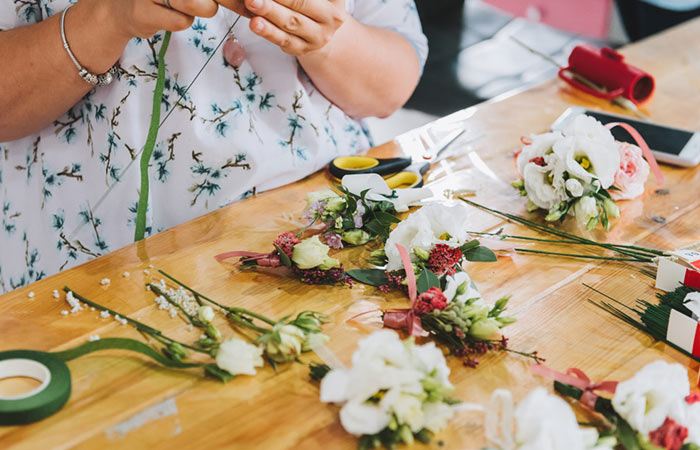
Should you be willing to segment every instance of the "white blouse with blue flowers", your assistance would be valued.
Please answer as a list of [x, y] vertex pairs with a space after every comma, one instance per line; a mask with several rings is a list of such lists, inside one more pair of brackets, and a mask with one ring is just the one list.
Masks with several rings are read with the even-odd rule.
[[[233, 30], [248, 56], [238, 69], [226, 65], [219, 51], [181, 102], [175, 103], [237, 17], [223, 7], [212, 19], [196, 19], [191, 29], [173, 34], [166, 57], [166, 79], [162, 116], [175, 109], [161, 128], [151, 162], [147, 234], [153, 234], [253, 194], [293, 182], [323, 167], [333, 157], [366, 149], [371, 143], [366, 129], [325, 98], [313, 85], [294, 57], [284, 54], [278, 47], [251, 33], [245, 18]], [[127, 245], [133, 240], [140, 175], [138, 160], [130, 166], [145, 142], [150, 117], [156, 73], [156, 55], [162, 39], [162, 32], [149, 39], [133, 39], [119, 60], [119, 76], [111, 85], [94, 89], [64, 115], [38, 134], [11, 142], [0, 143], [0, 203], [2, 207], [0, 235], [0, 294]], [[413, 0], [346, 0], [347, 9], [360, 23], [390, 29], [406, 37], [414, 46], [423, 64], [427, 55], [427, 42], [423, 36]], [[0, 0], [0, 31], [31, 24], [64, 10], [70, 0]], [[94, 206], [110, 186], [112, 191], [98, 209]]]

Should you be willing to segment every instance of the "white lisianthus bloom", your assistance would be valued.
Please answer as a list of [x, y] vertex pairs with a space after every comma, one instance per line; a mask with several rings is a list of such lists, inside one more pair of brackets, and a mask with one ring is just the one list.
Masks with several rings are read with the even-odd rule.
[[700, 403], [695, 403], [691, 405], [687, 405], [686, 410], [686, 416], [685, 425], [687, 426], [689, 433], [687, 442], [692, 443], [696, 445], [700, 445]]
[[292, 359], [301, 354], [303, 345], [306, 341], [306, 336], [302, 330], [294, 325], [288, 325], [275, 326], [274, 332], [278, 333], [279, 338], [279, 342], [274, 338], [268, 339], [265, 351], [272, 360], [282, 362]]
[[369, 435], [378, 433], [388, 426], [391, 418], [390, 412], [379, 406], [365, 402], [352, 400], [345, 404], [340, 411], [340, 420], [343, 427], [348, 433], [355, 435]]
[[584, 436], [579, 428], [576, 417], [571, 408], [565, 401], [556, 396], [548, 394], [544, 388], [538, 388], [533, 391], [516, 407], [515, 414], [517, 429], [515, 437], [518, 450], [584, 450]]
[[418, 248], [429, 251], [436, 243], [443, 243], [454, 247], [459, 246], [469, 240], [469, 236], [466, 232], [470, 211], [467, 207], [457, 203], [452, 206], [436, 203], [430, 203], [408, 216], [406, 220], [400, 222], [390, 235], [385, 245], [385, 249], [388, 260], [387, 270], [397, 270], [403, 267], [396, 244], [402, 245], [409, 253], [413, 261], [417, 261], [418, 257], [414, 254], [413, 249]]
[[548, 210], [562, 202], [567, 200], [568, 196], [566, 192], [561, 165], [554, 155], [550, 155], [546, 158], [551, 164], [543, 166], [534, 163], [530, 163], [526, 165], [523, 172], [524, 184], [525, 189], [528, 195], [528, 199], [538, 207]]
[[523, 148], [517, 159], [517, 164], [518, 170], [521, 175], [524, 175], [524, 170], [526, 165], [531, 164], [533, 159], [542, 157], [543, 158], [547, 155], [552, 153], [552, 148], [555, 142], [561, 139], [563, 135], [558, 131], [537, 135], [533, 135], [530, 137], [531, 143]]
[[572, 197], [577, 198], [582, 196], [584, 190], [584, 186], [582, 185], [580, 181], [574, 178], [569, 178], [565, 184], [567, 190], [571, 195]]
[[574, 120], [563, 132], [565, 138], [556, 142], [553, 147], [554, 151], [564, 163], [567, 171], [571, 175], [581, 180], [586, 184], [590, 184], [595, 177], [599, 180], [602, 188], [606, 189], [614, 183], [616, 174], [620, 166], [620, 156], [617, 143], [609, 130], [591, 116], [579, 115]]
[[263, 367], [263, 361], [262, 355], [263, 349], [256, 345], [251, 344], [241, 339], [233, 338], [222, 343], [219, 348], [216, 355], [216, 363], [218, 367], [234, 375], [244, 374], [245, 375], [255, 375], [256, 371], [255, 367]]
[[685, 406], [685, 397], [689, 395], [689, 384], [686, 370], [680, 364], [671, 364], [660, 360], [649, 364], [642, 369], [631, 379], [619, 383], [612, 401], [613, 408], [621, 416], [638, 432], [645, 435], [661, 426], [668, 417], [682, 420]]
[[329, 258], [328, 254], [330, 247], [320, 241], [318, 235], [304, 240], [300, 243], [295, 245], [292, 252], [292, 261], [301, 269], [309, 269], [321, 266], [325, 269], [330, 269], [339, 265], [339, 261], [333, 258]]
[[477, 301], [482, 299], [482, 297], [475, 285], [467, 273], [463, 271], [460, 271], [451, 276], [447, 274], [446, 279], [446, 286], [443, 292], [448, 301], [463, 304], [468, 300], [476, 299]]
[[421, 399], [415, 394], [409, 394], [403, 393], [398, 389], [392, 389], [387, 392], [382, 399], [380, 403], [381, 407], [394, 413], [399, 423], [408, 425], [414, 433], [419, 431], [423, 428], [424, 418]]
[[424, 420], [423, 427], [434, 433], [436, 433], [447, 427], [448, 422], [454, 415], [454, 408], [451, 406], [444, 403], [434, 402], [430, 402], [423, 405], [423, 410]]
[[198, 317], [200, 321], [206, 324], [210, 323], [215, 317], [215, 313], [212, 307], [207, 305], [199, 307], [197, 311]]
[[574, 214], [579, 224], [586, 225], [590, 219], [595, 218], [598, 214], [598, 209], [596, 200], [590, 196], [583, 197], [575, 203], [573, 208]]
[[412, 350], [413, 366], [417, 368], [425, 374], [430, 374], [435, 373], [434, 378], [440, 382], [445, 388], [452, 388], [452, 385], [449, 381], [450, 370], [446, 362], [443, 352], [436, 346], [433, 341], [421, 346], [414, 346]]

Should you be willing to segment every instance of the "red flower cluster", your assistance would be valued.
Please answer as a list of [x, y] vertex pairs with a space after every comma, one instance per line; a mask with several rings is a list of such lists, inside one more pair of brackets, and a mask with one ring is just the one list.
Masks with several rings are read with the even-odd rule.
[[528, 162], [530, 162], [542, 167], [546, 166], [546, 163], [544, 157], [540, 156], [538, 157], [533, 158]]
[[666, 419], [662, 426], [655, 430], [649, 433], [649, 438], [652, 444], [668, 450], [680, 450], [688, 436], [688, 429], [685, 427], [680, 425], [670, 418], [666, 418]]
[[700, 402], [700, 391], [690, 393], [685, 399], [686, 403], [691, 405], [695, 403]]
[[416, 307], [416, 312], [419, 314], [427, 314], [432, 312], [435, 310], [443, 310], [447, 305], [447, 299], [443, 293], [442, 290], [436, 287], [432, 287], [418, 297], [418, 301]]
[[293, 247], [301, 242], [296, 236], [296, 235], [290, 232], [286, 232], [281, 234], [274, 240], [274, 244], [284, 251], [288, 257], [292, 258]]
[[456, 271], [455, 266], [461, 262], [463, 255], [459, 247], [451, 247], [445, 244], [436, 244], [434, 248], [431, 250], [428, 265], [432, 267], [437, 276], [441, 276], [446, 273], [448, 275], [454, 275]]
[[386, 273], [388, 282], [387, 284], [378, 287], [379, 291], [387, 294], [393, 288], [397, 288], [406, 287], [402, 285], [405, 278], [399, 271], [392, 271]]

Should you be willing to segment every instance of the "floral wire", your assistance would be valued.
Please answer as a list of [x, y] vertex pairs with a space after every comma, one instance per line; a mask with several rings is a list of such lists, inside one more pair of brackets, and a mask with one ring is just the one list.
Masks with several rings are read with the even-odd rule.
[[574, 254], [554, 252], [543, 251], [519, 248], [515, 248], [514, 251], [521, 253], [527, 253], [547, 255], [563, 256], [568, 257], [587, 259], [604, 260], [614, 261], [637, 262], [652, 262], [652, 259], [624, 258], [590, 255]]
[[277, 322], [264, 316], [244, 308], [236, 307], [230, 307], [223, 305], [200, 293], [178, 280], [159, 268], [158, 272], [177, 284], [191, 292], [196, 298], [200, 298], [205, 300], [220, 308], [221, 309], [230, 313], [239, 315], [242, 314], [256, 318], [270, 325], [276, 326]]
[[[463, 202], [484, 210], [530, 227], [543, 232], [579, 241], [609, 249], [618, 253], [625, 254], [637, 257], [634, 255], [630, 255], [630, 252], [635, 251], [638, 253], [646, 253], [658, 256], [668, 256], [662, 251], [631, 245], [625, 247], [630, 250], [622, 250], [619, 245], [614, 244], [602, 243], [588, 239], [547, 226], [538, 223], [513, 214], [505, 213], [485, 206], [464, 198], [460, 198]], [[649, 255], [642, 255], [637, 258], [649, 258]]]
[[62, 289], [66, 292], [70, 292], [79, 300], [97, 309], [111, 313], [113, 315], [121, 317], [134, 326], [139, 331], [146, 332], [160, 342], [163, 343], [159, 338], [165, 339], [171, 343], [176, 343], [194, 351], [206, 354], [211, 356], [211, 352], [180, 342], [163, 334], [161, 331], [147, 325], [137, 320], [132, 319], [127, 316], [120, 314], [116, 311], [94, 302], [82, 296], [66, 286]]

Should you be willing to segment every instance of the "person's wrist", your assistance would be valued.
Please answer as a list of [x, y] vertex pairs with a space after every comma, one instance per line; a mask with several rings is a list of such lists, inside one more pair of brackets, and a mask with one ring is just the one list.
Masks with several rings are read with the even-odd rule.
[[335, 52], [336, 48], [346, 35], [351, 36], [358, 31], [356, 27], [361, 24], [354, 19], [352, 15], [345, 10], [341, 14], [343, 22], [341, 26], [337, 29], [329, 41], [322, 47], [316, 50], [310, 52], [300, 57], [310, 61], [313, 60], [323, 61], [332, 56]]

